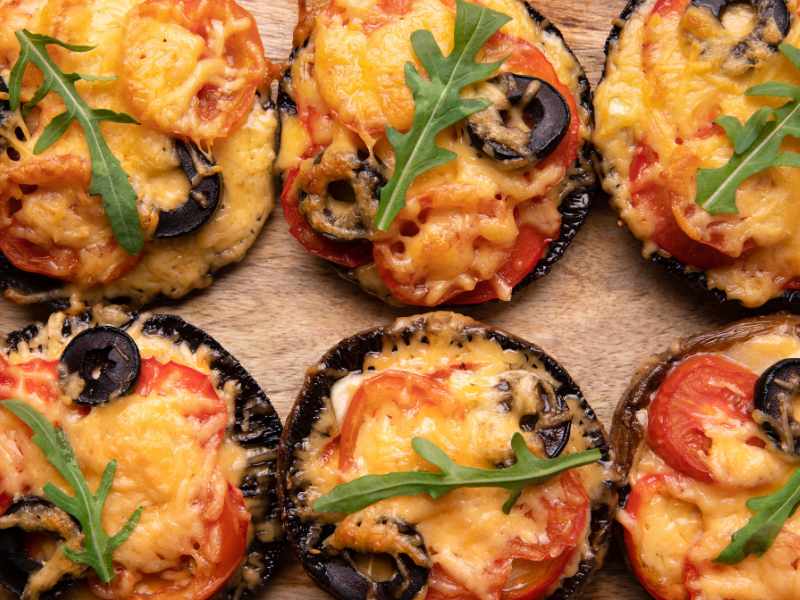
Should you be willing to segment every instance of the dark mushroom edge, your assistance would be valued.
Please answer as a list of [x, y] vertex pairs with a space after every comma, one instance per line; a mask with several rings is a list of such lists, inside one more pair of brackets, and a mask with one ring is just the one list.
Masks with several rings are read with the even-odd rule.
[[[221, 203], [223, 194], [223, 175], [214, 169], [215, 163], [194, 145], [175, 139], [174, 144], [179, 164], [190, 183], [191, 189], [186, 202], [172, 211], [162, 211], [153, 242], [170, 239], [194, 233], [210, 220]], [[66, 309], [70, 304], [69, 284], [63, 281], [18, 269], [0, 250], [0, 292], [12, 298], [14, 302], [22, 304], [44, 303], [53, 310]], [[275, 106], [270, 98], [264, 99], [262, 95], [256, 105], [266, 112], [276, 111]], [[0, 124], [1, 126], [9, 109], [7, 101], [0, 101]], [[103, 300], [129, 304], [132, 299], [125, 297], [112, 297]], [[277, 127], [275, 143], [276, 155], [279, 144], [280, 127]], [[4, 81], [0, 76], [0, 92], [7, 88]], [[0, 144], [0, 152], [7, 151]]]
[[[729, 298], [724, 290], [709, 287], [708, 279], [704, 271], [690, 266], [659, 249], [649, 257], [650, 261], [660, 266], [669, 273], [686, 281], [692, 289], [698, 291], [707, 298], [718, 303], [728, 305], [754, 313], [769, 313], [785, 310], [800, 312], [800, 290], [788, 290], [759, 307], [753, 308], [746, 307], [738, 300]], [[647, 0], [630, 0], [614, 23], [606, 42], [604, 49], [606, 60], [601, 78], [597, 85], [601, 84], [606, 77], [611, 54], [619, 40], [626, 23]], [[598, 151], [595, 150], [601, 179], [605, 176], [603, 172], [604, 162]]]
[[[352, 372], [362, 370], [365, 357], [369, 354], [381, 352], [387, 340], [397, 347], [410, 345], [415, 335], [441, 330], [441, 318], [448, 313], [430, 313], [426, 315], [401, 320], [390, 326], [371, 329], [344, 340], [328, 351], [320, 361], [311, 368], [285, 425], [278, 456], [280, 502], [282, 506], [284, 528], [288, 541], [307, 572], [319, 586], [340, 600], [366, 600], [369, 588], [378, 600], [411, 600], [422, 586], [409, 596], [379, 595], [392, 590], [369, 584], [345, 557], [334, 556], [315, 546], [331, 533], [317, 523], [302, 517], [309, 511], [302, 499], [306, 484], [297, 477], [298, 465], [296, 451], [302, 448], [327, 404], [331, 388], [335, 382]], [[520, 352], [539, 361], [560, 386], [554, 391], [559, 407], [567, 396], [576, 398], [582, 411], [582, 421], [590, 447], [601, 449], [604, 461], [611, 461], [611, 451], [602, 425], [585, 399], [580, 389], [562, 367], [539, 347], [515, 336], [464, 318], [453, 332], [467, 341], [480, 337], [496, 342], [503, 350]], [[592, 503], [589, 543], [574, 575], [563, 579], [546, 600], [563, 600], [573, 598], [583, 590], [591, 575], [602, 566], [608, 548], [610, 531], [616, 509], [617, 489], [616, 481], [604, 481], [607, 491], [604, 500]], [[419, 573], [409, 569], [408, 576], [412, 583], [418, 583]], [[543, 433], [543, 440], [548, 448], [547, 433]], [[559, 432], [553, 431], [549, 434], [559, 438]], [[560, 452], [556, 446], [547, 452]]]
[[[194, 353], [202, 347], [211, 352], [210, 368], [217, 378], [217, 387], [221, 388], [231, 381], [237, 384], [234, 423], [227, 433], [228, 437], [247, 451], [248, 461], [240, 487], [252, 518], [253, 537], [246, 551], [244, 562], [216, 598], [247, 600], [259, 598], [264, 587], [273, 575], [284, 547], [280, 521], [280, 509], [277, 486], [277, 449], [282, 431], [281, 421], [265, 393], [242, 365], [215, 340], [202, 330], [173, 315], [125, 313], [130, 318], [118, 328], [124, 331], [136, 324], [141, 325], [141, 335], [162, 337], [177, 345], [184, 344]], [[65, 318], [60, 334], [66, 340], [99, 326], [95, 313], [100, 311], [88, 310], [78, 315]], [[9, 334], [6, 340], [7, 347], [13, 352], [22, 344], [27, 344], [32, 352], [40, 351], [41, 346], [29, 347], [46, 329], [45, 325], [35, 324]], [[4, 571], [0, 568], [0, 587], [7, 586], [14, 591], [7, 580]], [[0, 537], [0, 565], [5, 564], [4, 546]]]
[[[561, 217], [560, 235], [550, 243], [546, 253], [524, 279], [513, 288], [512, 296], [536, 280], [546, 276], [563, 256], [587, 218], [593, 202], [602, 192], [598, 180], [595, 167], [597, 154], [591, 140], [583, 139], [575, 163], [568, 172], [566, 178], [568, 183], [563, 190], [559, 210]], [[518, 0], [523, 3], [530, 19], [545, 32], [555, 36], [561, 41], [562, 47], [574, 60], [580, 72], [578, 79], [578, 88], [574, 91], [579, 108], [585, 111], [590, 127], [594, 129], [594, 114], [592, 88], [578, 58], [566, 42], [562, 33], [555, 25], [537, 10], [530, 0]], [[295, 115], [297, 110], [296, 103], [288, 91], [290, 80], [290, 65], [297, 52], [307, 44], [307, 38], [301, 45], [294, 48], [279, 89], [277, 103], [279, 115]], [[357, 279], [351, 270], [332, 264], [341, 277], [358, 285]], [[384, 302], [390, 299], [379, 296]]]
[[[25, 536], [28, 532], [51, 537], [78, 552], [84, 539], [78, 523], [67, 514], [45, 499], [31, 496], [26, 496], [16, 500], [0, 518], [0, 555], [4, 560], [0, 562], [0, 591], [5, 588], [18, 597], [22, 597], [30, 576], [45, 565], [39, 561], [31, 558], [26, 549]], [[86, 571], [87, 567], [70, 561], [62, 555], [54, 555], [47, 564], [51, 574], [58, 574], [58, 581], [53, 587], [40, 595], [41, 600], [54, 600], [63, 596]]]
[[[636, 416], [639, 411], [647, 410], [652, 398], [674, 366], [694, 354], [724, 350], [758, 335], [768, 333], [779, 327], [785, 327], [800, 339], [800, 317], [781, 313], [774, 315], [757, 317], [743, 320], [722, 328], [682, 340], [668, 351], [650, 358], [637, 370], [618, 405], [613, 418], [610, 436], [617, 473], [620, 482], [619, 509], [625, 509], [630, 492], [628, 477], [638, 449], [645, 441], [645, 427]], [[621, 548], [625, 548], [622, 525], [616, 523], [614, 529]], [[626, 562], [629, 562], [628, 554], [624, 552]]]

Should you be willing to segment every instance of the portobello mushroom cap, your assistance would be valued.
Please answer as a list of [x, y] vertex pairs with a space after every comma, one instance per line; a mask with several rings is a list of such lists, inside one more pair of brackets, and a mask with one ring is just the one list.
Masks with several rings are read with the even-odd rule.
[[[428, 335], [443, 331], [452, 332], [455, 344], [467, 343], [477, 338], [493, 341], [506, 351], [516, 351], [541, 363], [558, 386], [548, 391], [537, 388], [537, 393], [546, 395], [543, 414], [522, 416], [520, 427], [527, 431], [537, 429], [549, 457], [558, 455], [566, 442], [570, 430], [562, 423], [575, 417], [567, 407], [566, 398], [576, 399], [581, 412], [580, 418], [588, 448], [600, 448], [604, 461], [610, 460], [611, 452], [603, 427], [576, 384], [562, 367], [539, 347], [515, 336], [453, 313], [437, 312], [398, 320], [392, 325], [368, 330], [340, 342], [330, 350], [311, 368], [285, 425], [278, 457], [279, 490], [284, 526], [288, 541], [307, 572], [319, 586], [340, 600], [410, 600], [427, 584], [428, 569], [412, 569], [402, 553], [397, 561], [404, 572], [406, 588], [386, 587], [357, 570], [352, 556], [333, 553], [322, 544], [336, 527], [316, 521], [306, 491], [308, 484], [301, 476], [301, 452], [329, 402], [332, 386], [350, 373], [361, 371], [368, 355], [381, 352], [385, 347], [399, 348], [412, 345], [416, 336], [424, 345]], [[617, 492], [616, 481], [604, 481], [605, 491], [601, 500], [592, 500], [589, 542], [574, 575], [563, 579], [546, 600], [564, 600], [578, 595], [594, 572], [602, 566], [608, 548], [610, 531], [616, 508]], [[512, 402], [516, 383], [510, 379], [499, 382], [498, 389], [501, 393], [501, 403]], [[411, 537], [419, 536], [414, 528], [404, 523], [397, 523]], [[424, 550], [424, 539], [415, 544]]]
[[[648, 260], [664, 269], [669, 273], [687, 282], [691, 288], [696, 290], [708, 298], [721, 304], [730, 304], [748, 310], [754, 310], [747, 307], [739, 300], [729, 298], [724, 290], [710, 287], [707, 276], [705, 272], [690, 266], [663, 251], [659, 250], [650, 255]], [[629, 0], [614, 23], [604, 47], [606, 62], [598, 86], [602, 84], [607, 75], [611, 54], [619, 41], [625, 25], [641, 6], [650, 0]], [[774, 298], [755, 310], [766, 312], [774, 312], [785, 310], [796, 312], [800, 311], [800, 290], [791, 290], [784, 290], [782, 294]], [[605, 169], [605, 162], [602, 158], [601, 153], [595, 148], [601, 178], [608, 175], [613, 171], [604, 173]]]
[[[610, 435], [618, 477], [621, 483], [619, 507], [625, 509], [630, 493], [628, 477], [638, 450], [646, 441], [646, 424], [636, 417], [638, 412], [647, 410], [654, 395], [674, 366], [695, 354], [721, 351], [760, 335], [769, 333], [779, 328], [800, 338], [800, 317], [783, 313], [765, 316], [742, 320], [725, 327], [681, 340], [669, 350], [648, 359], [635, 373], [615, 411]], [[623, 529], [617, 522], [615, 532], [620, 542], [624, 548]]]
[[[563, 190], [558, 210], [561, 216], [561, 224], [558, 237], [549, 243], [547, 251], [525, 278], [512, 289], [515, 294], [536, 280], [548, 274], [565, 253], [577, 234], [587, 217], [593, 201], [601, 192], [595, 169], [596, 152], [591, 142], [582, 138], [575, 163], [566, 175], [567, 184]], [[531, 0], [519, 0], [531, 21], [545, 32], [558, 38], [563, 48], [574, 60], [580, 71], [577, 89], [573, 90], [579, 108], [586, 116], [590, 126], [594, 128], [594, 111], [591, 85], [575, 54], [566, 42], [560, 30], [549, 20], [537, 10]], [[303, 31], [304, 35], [293, 50], [286, 70], [279, 87], [277, 106], [281, 118], [297, 115], [297, 104], [291, 90], [291, 63], [310, 40], [309, 31]], [[353, 271], [331, 263], [341, 277], [358, 285], [358, 279]], [[369, 290], [364, 290], [390, 303], [398, 302]], [[383, 180], [388, 177], [388, 173], [381, 173]]]
[[[88, 331], [110, 325], [127, 332], [136, 325], [143, 336], [158, 336], [176, 345], [185, 345], [190, 352], [197, 353], [200, 349], [211, 354], [210, 367], [217, 377], [217, 388], [235, 383], [234, 422], [226, 433], [227, 438], [247, 451], [247, 461], [240, 487], [252, 519], [251, 530], [253, 534], [241, 566], [215, 598], [247, 600], [261, 597], [263, 588], [273, 575], [284, 547], [277, 487], [277, 449], [282, 431], [281, 421], [265, 393], [242, 365], [215, 340], [202, 330], [173, 315], [128, 312], [117, 308], [95, 308], [76, 315], [65, 315], [61, 329], [57, 333], [66, 342]], [[47, 334], [54, 335], [55, 329], [45, 324], [34, 324], [7, 335], [6, 346], [13, 353], [24, 343], [32, 353], [42, 350], [47, 342]], [[2, 568], [11, 559], [16, 547], [4, 542], [0, 534], [0, 590], [4, 587], [14, 594], [19, 594], [20, 576], [18, 571], [6, 571]], [[19, 497], [12, 499], [16, 504], [24, 499]]]

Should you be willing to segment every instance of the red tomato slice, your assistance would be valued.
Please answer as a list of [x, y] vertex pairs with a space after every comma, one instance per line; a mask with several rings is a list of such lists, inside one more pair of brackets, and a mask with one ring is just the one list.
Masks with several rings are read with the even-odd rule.
[[679, 12], [685, 9], [689, 3], [689, 0], [658, 0], [654, 6], [651, 14], [659, 14], [657, 15], [665, 16], [671, 13]]
[[13, 501], [12, 497], [7, 494], [3, 492], [0, 492], [0, 516], [4, 514], [8, 509], [11, 505]]
[[[642, 563], [632, 534], [625, 527], [624, 532], [624, 539], [627, 553], [633, 572], [646, 591], [656, 600], [684, 600], [683, 594], [677, 596], [658, 582], [652, 581]], [[655, 495], [665, 494], [667, 490], [666, 485], [669, 475], [656, 474], [647, 476], [638, 481], [631, 491], [624, 510], [636, 519], [639, 515], [642, 507], [647, 505]]]
[[73, 249], [56, 246], [45, 248], [32, 243], [7, 231], [1, 231], [0, 236], [0, 250], [16, 268], [26, 272], [38, 274], [57, 279], [68, 280], [73, 274], [78, 265], [77, 253]]
[[12, 366], [0, 356], [0, 400], [10, 399], [16, 396], [21, 392], [28, 395], [36, 396], [45, 402], [53, 402], [58, 400], [60, 393], [58, 382], [59, 378], [58, 371], [58, 361], [47, 361], [40, 359], [35, 359], [23, 364]]
[[311, 253], [341, 266], [351, 269], [368, 264], [372, 261], [372, 244], [368, 242], [339, 242], [328, 239], [314, 231], [300, 212], [298, 206], [298, 198], [294, 187], [294, 183], [298, 175], [298, 169], [290, 170], [285, 179], [281, 201], [285, 217], [290, 227], [290, 233], [296, 239]]
[[724, 357], [713, 355], [696, 355], [685, 360], [672, 370], [661, 385], [649, 407], [647, 442], [654, 451], [674, 469], [699, 481], [714, 482], [707, 463], [707, 455], [712, 442], [704, 433], [704, 423], [721, 413], [731, 420], [740, 422], [748, 420], [753, 409], [753, 394], [758, 375]]
[[173, 362], [163, 364], [153, 357], [142, 360], [140, 375], [137, 382], [136, 393], [141, 396], [147, 396], [153, 394], [169, 393], [177, 387], [196, 395], [202, 395], [209, 399], [218, 400], [218, 396], [212, 382], [207, 375], [189, 367]]
[[[227, 408], [225, 404], [219, 397], [210, 378], [205, 374], [189, 367], [172, 362], [164, 364], [153, 358], [149, 358], [142, 361], [141, 371], [136, 388], [136, 394], [143, 396], [169, 394], [178, 389], [184, 390], [195, 396], [204, 397], [212, 402], [198, 411], [187, 416], [203, 421], [222, 415], [227, 415]], [[209, 443], [218, 444], [223, 440], [225, 426], [221, 426], [215, 435], [209, 438]]]
[[[493, 570], [486, 574], [487, 580], [492, 582], [495, 597], [499, 600], [541, 600], [558, 581], [572, 558], [576, 547], [588, 524], [589, 499], [579, 478], [574, 473], [568, 472], [561, 477], [563, 497], [559, 499], [541, 498], [542, 507], [521, 507], [531, 519], [535, 511], [544, 510], [548, 513], [547, 541], [539, 544], [527, 544], [517, 540], [511, 542], [505, 554], [495, 561]], [[442, 567], [435, 566], [431, 573], [426, 600], [477, 600], [477, 596], [452, 579]]]
[[[243, 496], [239, 489], [229, 485], [229, 489], [222, 512], [218, 520], [208, 525], [207, 536], [207, 546], [219, 546], [219, 557], [216, 562], [200, 565], [176, 577], [175, 573], [170, 573], [170, 581], [151, 574], [137, 581], [137, 590], [143, 590], [124, 596], [133, 600], [208, 600], [221, 589], [239, 567], [246, 554], [250, 515], [247, 510]], [[119, 597], [115, 591], [115, 585], [131, 577], [123, 570], [118, 570], [116, 579], [109, 586], [100, 584], [96, 579], [91, 585], [101, 598]]]
[[[497, 277], [504, 281], [506, 285], [512, 288], [519, 284], [536, 266], [543, 256], [548, 245], [551, 241], [529, 225], [523, 225], [511, 253], [509, 260], [497, 273]], [[479, 283], [473, 291], [460, 294], [449, 301], [454, 305], [467, 305], [478, 304], [497, 299], [497, 294], [490, 282], [484, 281]]]
[[[252, 109], [257, 88], [266, 80], [267, 70], [263, 46], [254, 17], [232, 0], [147, 0], [133, 9], [127, 18], [126, 41], [128, 46], [123, 58], [124, 83], [129, 101], [137, 118], [164, 131], [202, 143], [226, 137], [242, 124]], [[183, 105], [169, 106], [170, 98], [163, 93], [164, 78], [162, 61], [170, 60], [170, 56], [153, 50], [162, 35], [147, 24], [150, 19], [172, 26], [177, 26], [203, 39], [206, 46], [198, 60], [224, 61], [224, 72], [197, 83], [198, 87], [186, 113], [175, 119], [176, 110], [183, 110]], [[171, 82], [176, 86], [191, 84], [204, 68], [196, 65], [192, 73], [171, 74], [181, 80]]]
[[419, 411], [423, 405], [444, 405], [450, 397], [448, 390], [434, 378], [403, 371], [388, 370], [366, 380], [355, 393], [350, 403], [341, 429], [339, 449], [339, 465], [341, 470], [347, 470], [352, 466], [360, 429], [366, 418], [375, 413], [382, 404], [390, 402], [411, 413]]
[[656, 152], [646, 143], [640, 143], [637, 147], [630, 169], [632, 200], [634, 207], [642, 206], [654, 215], [657, 222], [653, 240], [658, 246], [683, 263], [704, 270], [711, 269], [731, 264], [735, 259], [712, 247], [692, 239], [682, 230], [675, 220], [672, 210], [672, 199], [669, 191], [657, 182], [643, 182], [639, 180], [649, 167], [658, 162], [659, 158]]

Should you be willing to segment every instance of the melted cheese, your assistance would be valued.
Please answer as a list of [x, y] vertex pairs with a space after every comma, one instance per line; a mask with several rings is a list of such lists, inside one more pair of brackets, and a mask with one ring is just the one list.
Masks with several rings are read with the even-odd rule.
[[[646, 143], [658, 154], [659, 162], [646, 179], [671, 192], [672, 212], [679, 227], [691, 239], [709, 243], [734, 259], [731, 265], [708, 270], [709, 286], [718, 288], [751, 308], [781, 294], [785, 286], [800, 274], [800, 188], [796, 169], [773, 168], [747, 180], [737, 191], [738, 216], [713, 216], [694, 205], [696, 171], [700, 168], [718, 168], [728, 161], [733, 151], [726, 136], [709, 129], [711, 122], [720, 115], [731, 115], [744, 122], [757, 110], [772, 101], [743, 95], [750, 86], [769, 81], [800, 83], [798, 72], [780, 54], [768, 54], [761, 65], [744, 75], [730, 76], [722, 69], [732, 43], [749, 24], [748, 12], [737, 6], [726, 16], [724, 29], [703, 8], [651, 16], [655, 0], [645, 1], [628, 20], [617, 43], [608, 56], [607, 73], [595, 96], [597, 124], [594, 140], [604, 157], [605, 187], [629, 229], [643, 242], [646, 257], [659, 250], [653, 239], [659, 220], [646, 206], [636, 206], [631, 193], [630, 170], [637, 144]], [[785, 41], [796, 46], [800, 41], [796, 0], [786, 2], [792, 17], [792, 27]], [[797, 143], [786, 143], [786, 149], [797, 150]]]
[[[489, 281], [502, 300], [510, 299], [511, 289], [497, 273], [508, 260], [519, 233], [518, 222], [530, 225], [547, 240], [558, 238], [562, 215], [557, 211], [565, 190], [567, 169], [560, 165], [504, 171], [473, 148], [463, 127], [457, 126], [439, 135], [438, 145], [455, 153], [459, 158], [418, 178], [409, 191], [406, 206], [387, 233], [370, 233], [379, 261], [395, 280], [414, 290], [414, 303], [432, 306], [440, 303], [458, 291], [472, 291], [480, 282]], [[410, 42], [411, 33], [419, 29], [429, 29], [446, 55], [452, 48], [455, 16], [452, 4], [444, 0], [413, 0], [404, 14], [387, 14], [377, 1], [335, 0], [312, 16], [313, 32], [307, 45], [298, 51], [291, 68], [293, 94], [300, 114], [286, 118], [278, 167], [285, 171], [299, 168], [298, 187], [313, 177], [314, 157], [321, 149], [350, 156], [366, 149], [391, 169], [394, 162], [393, 150], [385, 138], [385, 127], [409, 130], [414, 108], [411, 93], [405, 84], [404, 65], [410, 62], [421, 68]], [[557, 36], [544, 31], [528, 17], [524, 5], [516, 0], [490, 0], [481, 3], [513, 18], [501, 31], [504, 35], [531, 43], [547, 57], [561, 82], [578, 98], [580, 67]], [[364, 288], [386, 297], [386, 290], [376, 289], [373, 268], [369, 266], [357, 270], [355, 276]], [[588, 139], [591, 120], [580, 107], [580, 139]]]
[[[153, 574], [184, 569], [186, 557], [195, 557], [198, 562], [207, 560], [207, 524], [220, 514], [229, 484], [239, 486], [247, 460], [245, 451], [230, 440], [219, 441], [219, 435], [232, 425], [237, 384], [229, 382], [223, 386], [215, 385], [218, 401], [177, 388], [167, 394], [129, 395], [94, 409], [85, 417], [64, 396], [47, 402], [29, 393], [17, 393], [16, 397], [24, 399], [64, 429], [91, 489], [96, 489], [106, 465], [113, 459], [119, 463], [114, 483], [103, 513], [103, 523], [106, 531], [117, 532], [139, 505], [145, 508], [140, 523], [126, 543], [115, 552], [114, 560], [133, 573]], [[43, 496], [43, 486], [50, 481], [66, 490], [70, 489], [31, 440], [29, 430], [6, 411], [0, 411], [0, 491], [12, 496], [33, 495]], [[154, 358], [163, 364], [175, 362], [215, 378], [210, 368], [212, 352], [203, 345], [194, 352], [187, 344], [177, 344], [160, 336], [143, 334], [140, 327], [146, 315], [127, 331], [136, 341], [143, 359]], [[59, 313], [52, 316], [37, 338], [28, 343], [22, 343], [16, 351], [0, 357], [14, 367], [29, 364], [34, 360], [57, 361], [67, 342], [60, 334], [65, 314]], [[119, 324], [126, 318], [107, 310], [101, 318], [102, 323]], [[94, 597], [80, 587], [75, 597]], [[191, 416], [206, 412], [213, 416], [205, 420]], [[217, 408], [220, 399], [226, 408], [223, 413]]]
[[[103, 135], [137, 191], [140, 219], [146, 238], [145, 248], [137, 263], [118, 248], [108, 251], [114, 245], [109, 224], [101, 207], [101, 199], [81, 189], [83, 210], [77, 212], [57, 184], [46, 195], [34, 193], [24, 199], [23, 210], [15, 215], [28, 233], [35, 232], [33, 240], [45, 246], [56, 244], [79, 252], [80, 267], [56, 294], [60, 297], [76, 294], [88, 302], [122, 296], [141, 304], [161, 294], [175, 299], [211, 283], [211, 273], [242, 258], [254, 241], [275, 203], [271, 172], [278, 124], [273, 112], [256, 103], [233, 133], [207, 146], [223, 175], [223, 188], [220, 206], [207, 224], [193, 234], [170, 240], [152, 240], [158, 212], [172, 210], [185, 202], [191, 186], [180, 167], [171, 136], [157, 127], [102, 123]], [[123, 54], [140, 41], [144, 48], [154, 33], [145, 26], [126, 33], [126, 17], [142, 0], [71, 2], [64, 0], [40, 0], [22, 3], [0, 3], [0, 19], [24, 22], [27, 28], [76, 43], [96, 45], [97, 49], [88, 53], [71, 53], [49, 48], [62, 70], [101, 75], [119, 75]], [[173, 123], [186, 103], [173, 98], [179, 91], [166, 84], [185, 69], [199, 68], [198, 61], [214, 62], [210, 57], [198, 58], [174, 31], [170, 47], [179, 59], [148, 62], [144, 89], [155, 94], [138, 100]], [[64, 108], [59, 98], [53, 93], [40, 104], [42, 113], [24, 144], [14, 137], [15, 122], [0, 130], [23, 157], [21, 164], [10, 160], [4, 153], [0, 159], [0, 189], [5, 175], [34, 159], [31, 151], [44, 125]], [[78, 82], [77, 90], [91, 106], [132, 113], [132, 98], [121, 79], [111, 82]], [[74, 124], [63, 138], [42, 154], [42, 160], [64, 161], [64, 157], [77, 157], [85, 161], [84, 176], [88, 178], [88, 152], [81, 129]], [[0, 39], [0, 73], [7, 81], [8, 71], [19, 53], [16, 44]], [[46, 301], [44, 296], [21, 296], [10, 293], [16, 301]], [[33, 76], [23, 93], [33, 92]], [[231, 66], [222, 69], [231, 81]], [[223, 39], [233, 31], [219, 31]]]
[[[632, 487], [650, 475], [666, 475], [666, 490], [656, 495], [637, 516], [623, 509], [617, 518], [633, 538], [638, 560], [644, 567], [648, 579], [671, 591], [671, 598], [680, 599], [688, 597], [685, 585], [689, 587], [697, 600], [794, 600], [800, 587], [800, 571], [796, 568], [800, 549], [800, 515], [794, 515], [783, 526], [774, 544], [763, 557], [750, 556], [736, 566], [711, 563], [730, 542], [731, 535], [745, 525], [753, 515], [746, 505], [749, 498], [771, 494], [780, 489], [797, 469], [797, 464], [772, 448], [756, 423], [752, 420], [741, 424], [727, 422], [709, 426], [706, 432], [711, 440], [708, 464], [713, 477], [726, 485], [706, 484], [678, 475], [645, 444], [637, 452], [630, 475]], [[780, 360], [800, 355], [800, 342], [787, 327], [752, 338], [725, 351], [724, 355], [759, 373]], [[699, 570], [684, 583], [686, 562]], [[754, 438], [765, 440], [765, 449], [747, 443]]]
[[[502, 392], [496, 387], [501, 380], [511, 378], [520, 381], [555, 383], [539, 362], [517, 351], [503, 351], [497, 343], [475, 336], [469, 342], [455, 339], [452, 329], [414, 334], [409, 344], [396, 347], [388, 339], [382, 351], [366, 357], [362, 370], [339, 380], [332, 390], [331, 404], [324, 410], [302, 453], [300, 477], [312, 484], [304, 494], [310, 503], [337, 485], [364, 475], [433, 468], [411, 450], [410, 439], [416, 436], [432, 441], [463, 465], [489, 469], [509, 458], [509, 439], [520, 430], [520, 417], [535, 409], [536, 395], [525, 395], [535, 406], [525, 406], [518, 395], [510, 409], [501, 408]], [[383, 516], [414, 525], [424, 540], [433, 565], [442, 566], [451, 577], [480, 598], [491, 598], [491, 573], [494, 562], [515, 538], [531, 544], [547, 544], [547, 512], [540, 504], [548, 498], [556, 501], [563, 493], [558, 479], [544, 485], [527, 488], [519, 504], [506, 516], [501, 510], [508, 493], [497, 489], [459, 489], [435, 501], [426, 496], [402, 497], [381, 501], [338, 522], [335, 534], [325, 543], [364, 552], [407, 553], [419, 561], [427, 560], [383, 524]], [[339, 469], [339, 447], [330, 443], [340, 430], [357, 385], [389, 370], [425, 375], [437, 374], [448, 395], [443, 405], [426, 405], [416, 412], [401, 410], [388, 394], [360, 426], [352, 469]], [[575, 470], [590, 498], [601, 499], [608, 473], [600, 464]], [[576, 416], [566, 452], [579, 452], [587, 446]], [[534, 453], [543, 454], [541, 441], [534, 433], [523, 434]], [[585, 553], [589, 529], [587, 524], [574, 554]], [[568, 400], [574, 416], [582, 414], [575, 398]], [[576, 558], [561, 576], [569, 577], [577, 570]], [[433, 316], [447, 322], [448, 315]], [[315, 520], [331, 517], [314, 514]], [[527, 507], [535, 507], [530, 515]]]

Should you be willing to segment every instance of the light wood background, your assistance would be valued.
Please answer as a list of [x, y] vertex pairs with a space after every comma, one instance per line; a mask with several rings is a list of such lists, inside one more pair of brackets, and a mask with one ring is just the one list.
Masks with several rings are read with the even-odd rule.
[[[605, 199], [600, 198], [576, 241], [551, 275], [521, 292], [511, 304], [498, 304], [464, 311], [475, 318], [506, 329], [543, 346], [568, 369], [608, 427], [616, 403], [635, 369], [648, 355], [664, 350], [674, 339], [725, 323], [741, 315], [734, 309], [720, 307], [686, 288], [683, 283], [640, 258], [640, 246], [617, 222]], [[395, 310], [368, 296], [335, 275], [324, 263], [307, 255], [289, 235], [282, 215], [278, 209], [244, 262], [221, 275], [213, 287], [178, 303], [154, 307], [160, 310], [175, 312], [216, 337], [259, 381], [282, 416], [286, 416], [303, 381], [305, 369], [343, 337], [412, 312]], [[560, 27], [596, 85], [602, 68], [604, 40], [626, 0], [533, 0], [540, 10]], [[287, 58], [296, 17], [295, 0], [242, 0], [258, 17], [270, 57], [279, 61]], [[634, 600], [648, 598], [622, 564], [619, 548], [615, 545], [605, 569], [594, 579], [584, 597], [593, 600]], [[266, 593], [265, 600], [322, 599], [328, 597], [312, 585], [293, 556], [287, 555], [284, 565]], [[47, 317], [41, 310], [0, 303], [0, 335], [33, 321]]]

